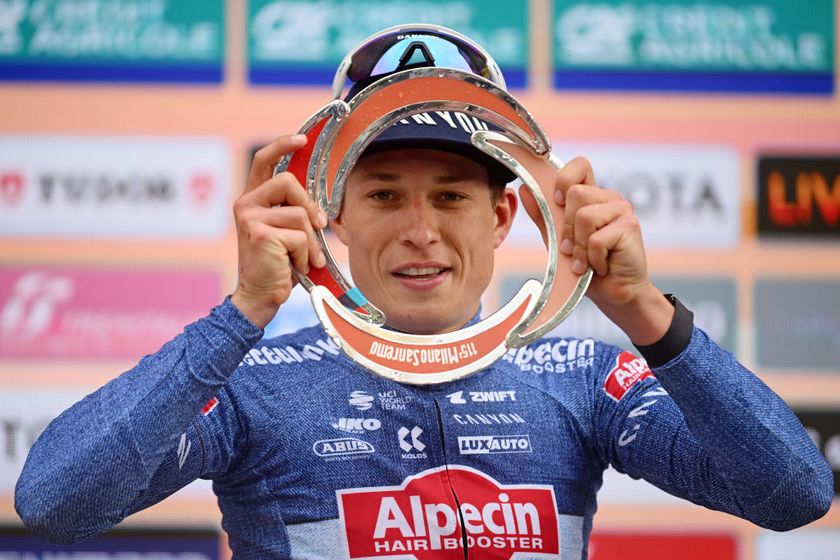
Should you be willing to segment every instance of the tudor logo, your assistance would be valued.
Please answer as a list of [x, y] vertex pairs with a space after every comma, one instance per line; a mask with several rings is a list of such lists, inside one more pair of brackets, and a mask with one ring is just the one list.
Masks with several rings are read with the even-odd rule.
[[614, 401], [619, 401], [635, 383], [653, 375], [645, 360], [637, 357], [627, 351], [623, 351], [616, 359], [616, 364], [607, 376], [604, 382], [604, 390]]
[[10, 172], [0, 174], [0, 202], [6, 205], [11, 206], [19, 202], [23, 194], [24, 188], [24, 178], [22, 173], [18, 172]]
[[[463, 557], [465, 544], [473, 557], [509, 560], [520, 556], [546, 558], [559, 556], [560, 542], [556, 503], [553, 488], [547, 485], [526, 485], [504, 486], [480, 471], [460, 465], [449, 465], [428, 470], [407, 478], [401, 486], [342, 490], [336, 492], [347, 552], [350, 559], [393, 557], [434, 560], [444, 557], [441, 551], [452, 551], [446, 558]], [[457, 502], [450, 488], [458, 495]]]

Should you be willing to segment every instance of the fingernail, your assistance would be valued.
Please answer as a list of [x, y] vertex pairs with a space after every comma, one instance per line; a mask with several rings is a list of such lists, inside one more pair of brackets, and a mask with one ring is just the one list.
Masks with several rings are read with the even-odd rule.
[[290, 140], [294, 143], [304, 143], [307, 139], [306, 135], [302, 134], [296, 134], [291, 136]]
[[556, 190], [554, 195], [555, 201], [558, 205], [563, 205], [565, 201], [565, 196], [562, 190]]
[[316, 219], [316, 224], [319, 228], [323, 228], [327, 226], [328, 222], [328, 220], [326, 214], [322, 211], [320, 211], [317, 216]]
[[566, 255], [571, 255], [573, 248], [573, 243], [567, 237], [561, 241], [560, 248], [561, 252]]
[[578, 259], [574, 259], [571, 267], [573, 272], [577, 274], [583, 274], [585, 270], [585, 266], [582, 260]]
[[316, 256], [313, 263], [316, 268], [322, 268], [327, 265], [326, 264], [326, 258], [323, 252], [319, 252]]

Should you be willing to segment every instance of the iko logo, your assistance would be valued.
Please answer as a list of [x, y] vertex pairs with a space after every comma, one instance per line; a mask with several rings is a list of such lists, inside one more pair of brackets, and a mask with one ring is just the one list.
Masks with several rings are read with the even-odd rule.
[[[521, 557], [536, 558], [558, 558], [560, 553], [560, 538], [555, 495], [551, 485], [503, 485], [481, 471], [458, 465], [449, 465], [428, 470], [407, 478], [400, 486], [361, 488], [337, 491], [340, 525], [343, 531], [349, 559], [394, 558], [414, 558], [418, 560], [464, 557], [464, 547], [470, 550], [470, 556], [508, 560]], [[454, 471], [460, 482], [459, 502], [453, 501], [448, 476]]]
[[529, 435], [525, 434], [523, 435], [497, 436], [462, 436], [458, 437], [458, 447], [460, 455], [488, 454], [507, 453], [531, 453], [532, 451]]
[[374, 397], [363, 391], [352, 391], [348, 403], [361, 411], [369, 410], [373, 405]]
[[54, 319], [57, 305], [70, 299], [74, 292], [74, 286], [71, 279], [63, 276], [51, 276], [42, 272], [31, 272], [20, 277], [12, 288], [12, 295], [0, 313], [0, 332], [14, 334], [18, 336], [30, 338], [47, 331]]
[[329, 461], [336, 460], [350, 459], [363, 457], [375, 452], [373, 445], [369, 443], [356, 438], [339, 438], [316, 441], [313, 445], [313, 451], [317, 456], [322, 457]]
[[191, 448], [191, 441], [186, 438], [186, 433], [182, 433], [177, 450], [177, 453], [179, 470], [181, 470], [190, 452]]
[[369, 431], [375, 431], [380, 429], [381, 425], [381, 421], [375, 418], [339, 418], [337, 422], [333, 422], [332, 425], [335, 429], [346, 432], [356, 434], [363, 434]]
[[[516, 401], [516, 394], [514, 390], [506, 390], [504, 391], [473, 391], [469, 392], [469, 398], [470, 402], [495, 402]], [[466, 404], [468, 401], [464, 398], [463, 391], [458, 391], [446, 396], [452, 404]]]
[[[400, 448], [406, 453], [402, 453], [402, 458], [409, 459], [426, 458], [427, 454], [423, 452], [426, 446], [419, 438], [423, 431], [420, 427], [415, 426], [410, 430], [404, 426], [399, 429], [398, 434]], [[409, 442], [408, 438], [409, 434], [411, 438]], [[418, 453], [411, 453], [415, 451]]]

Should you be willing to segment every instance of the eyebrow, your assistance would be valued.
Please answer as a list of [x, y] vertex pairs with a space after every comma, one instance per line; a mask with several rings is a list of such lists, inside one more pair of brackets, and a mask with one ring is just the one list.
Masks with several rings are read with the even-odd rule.
[[[369, 172], [364, 175], [365, 180], [376, 180], [384, 182], [396, 182], [401, 179], [401, 175], [383, 172]], [[435, 181], [440, 184], [453, 184], [468, 180], [468, 177], [461, 175], [455, 175], [452, 174], [448, 175], [435, 176]]]

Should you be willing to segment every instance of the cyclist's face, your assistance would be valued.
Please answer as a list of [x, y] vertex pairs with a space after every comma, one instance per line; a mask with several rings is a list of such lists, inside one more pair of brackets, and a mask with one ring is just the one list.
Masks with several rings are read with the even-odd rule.
[[361, 158], [348, 179], [341, 215], [332, 228], [348, 247], [350, 267], [354, 283], [373, 304], [385, 312], [388, 326], [402, 331], [420, 334], [448, 332], [461, 328], [478, 310], [480, 299], [492, 276], [495, 249], [501, 244], [510, 228], [516, 208], [516, 196], [509, 190], [494, 204], [486, 168], [463, 156], [437, 150], [407, 149], [383, 152]]

